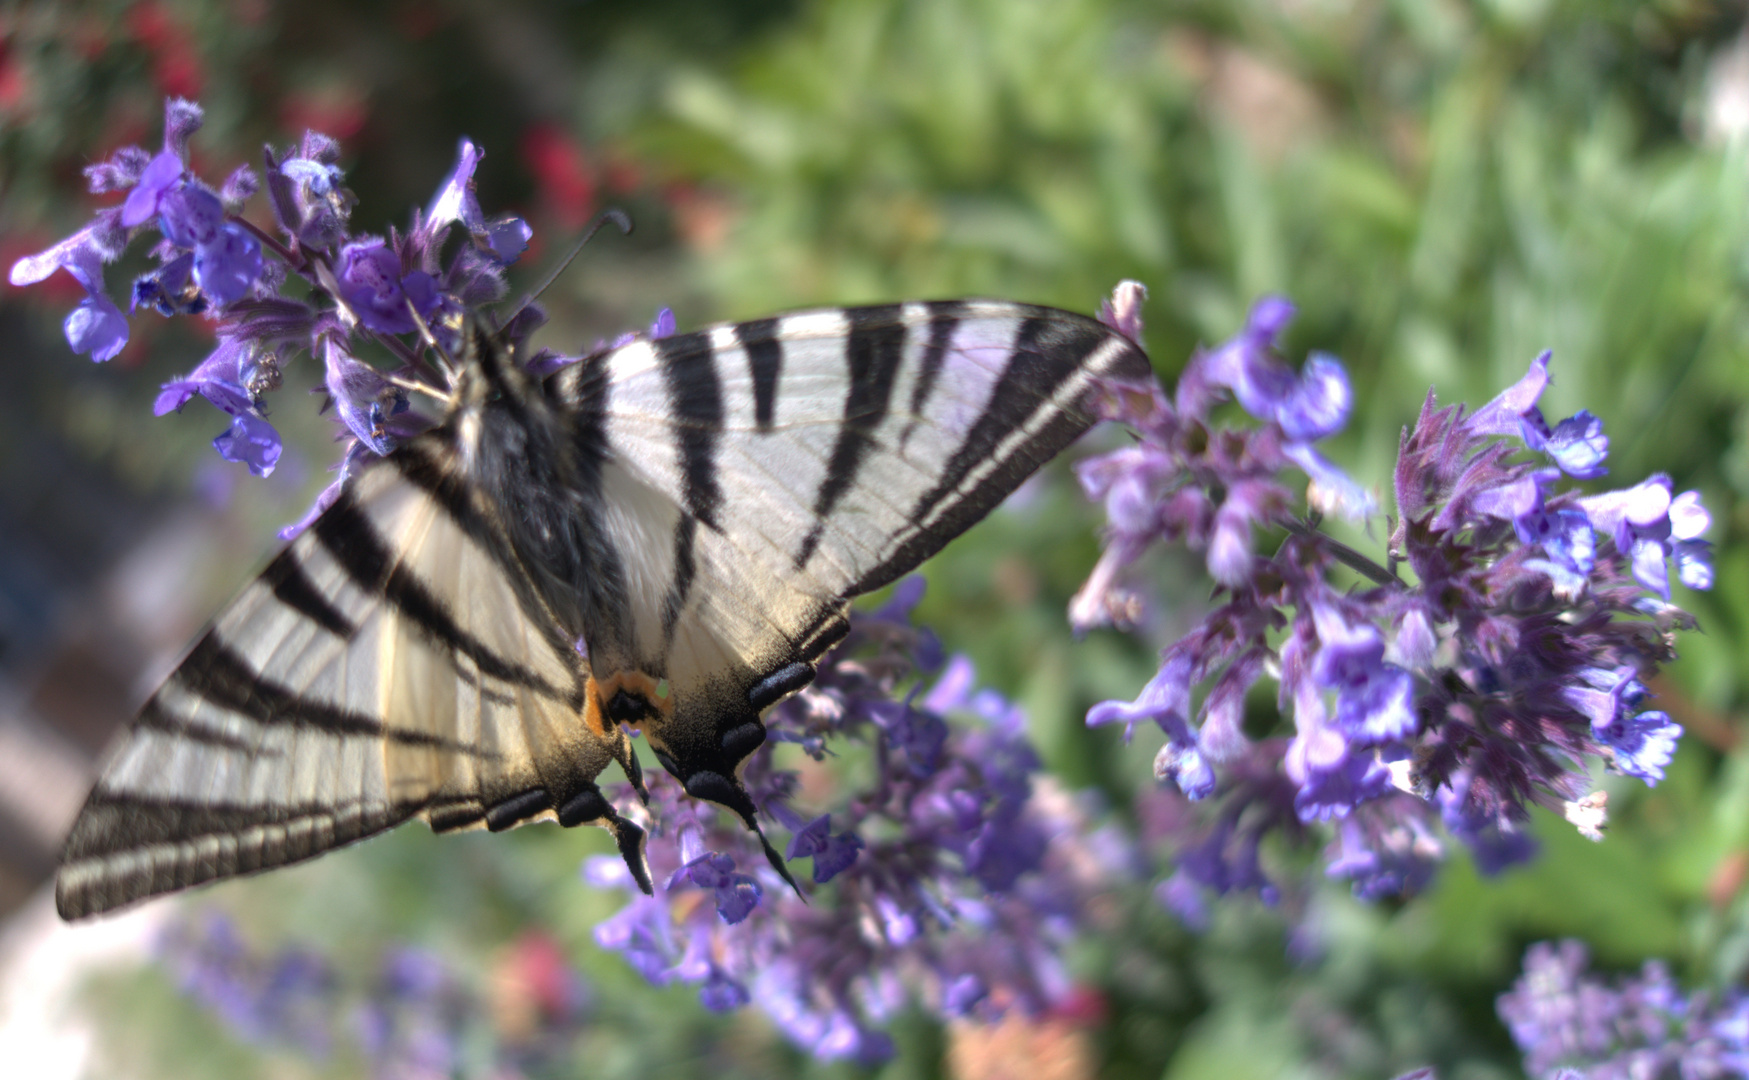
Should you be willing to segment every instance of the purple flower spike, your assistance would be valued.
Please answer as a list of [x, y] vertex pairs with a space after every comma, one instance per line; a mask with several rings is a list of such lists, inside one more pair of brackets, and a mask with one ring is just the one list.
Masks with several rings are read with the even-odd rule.
[[182, 179], [184, 170], [183, 160], [176, 153], [166, 150], [152, 159], [141, 174], [138, 182], [130, 191], [122, 207], [121, 224], [130, 228], [138, 226], [158, 215], [162, 197]]

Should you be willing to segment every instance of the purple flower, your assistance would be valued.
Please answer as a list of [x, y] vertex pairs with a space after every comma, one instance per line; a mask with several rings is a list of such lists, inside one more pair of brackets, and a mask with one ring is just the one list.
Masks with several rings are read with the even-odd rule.
[[474, 173], [485, 152], [464, 137], [459, 143], [457, 163], [433, 199], [425, 215], [427, 235], [434, 236], [447, 225], [458, 222], [466, 228], [478, 247], [490, 252], [498, 262], [507, 264], [515, 261], [526, 248], [532, 231], [522, 219], [512, 216], [486, 221], [475, 190]]
[[744, 921], [759, 903], [763, 892], [757, 881], [747, 874], [736, 872], [735, 858], [718, 852], [702, 850], [697, 832], [687, 829], [682, 836], [682, 853], [692, 855], [669, 878], [666, 888], [671, 890], [683, 882], [713, 892], [718, 914], [724, 922], [732, 925]]
[[392, 385], [373, 368], [354, 359], [334, 335], [324, 339], [323, 351], [326, 370], [326, 385], [341, 419], [356, 437], [378, 455], [387, 455], [395, 444], [388, 428], [389, 417], [409, 409], [405, 392]]
[[1700, 502], [1698, 493], [1690, 491], [1672, 498], [1672, 485], [1668, 475], [1656, 474], [1634, 487], [1579, 499], [1580, 504], [1597, 530], [1612, 538], [1617, 550], [1629, 556], [1635, 580], [1668, 602], [1669, 598], [1667, 559], [1676, 557], [1680, 579], [1691, 588], [1709, 588], [1712, 580], [1709, 545], [1699, 537], [1710, 526], [1710, 516]]
[[180, 409], [194, 394], [199, 394], [233, 417], [231, 429], [214, 440], [214, 446], [225, 460], [246, 464], [256, 476], [270, 475], [281, 454], [282, 445], [279, 435], [262, 414], [245, 386], [240, 369], [252, 349], [237, 338], [221, 337], [219, 346], [188, 376], [165, 384], [155, 404], [155, 414], [161, 416]]
[[795, 835], [786, 851], [786, 858], [813, 857], [813, 879], [816, 884], [824, 884], [850, 867], [855, 861], [864, 844], [855, 834], [847, 832], [832, 834], [830, 830], [830, 813], [817, 817]]
[[1369, 751], [1354, 745], [1340, 732], [1329, 727], [1299, 723], [1299, 730], [1289, 747], [1284, 763], [1285, 773], [1297, 787], [1293, 807], [1302, 821], [1325, 820], [1344, 817], [1363, 802], [1382, 796], [1391, 789], [1389, 770]]
[[153, 157], [140, 175], [136, 184], [129, 193], [122, 207], [121, 224], [130, 228], [140, 225], [158, 215], [163, 196], [183, 179], [184, 165], [181, 157], [172, 151], [166, 150]]
[[128, 339], [127, 319], [104, 291], [102, 267], [115, 253], [113, 227], [110, 219], [100, 216], [98, 221], [63, 241], [38, 254], [19, 259], [10, 270], [9, 279], [14, 286], [24, 286], [45, 280], [57, 270], [64, 269], [84, 287], [88, 294], [65, 320], [63, 329], [74, 353], [88, 354], [99, 363], [118, 355]]
[[1575, 415], [1560, 422], [1539, 446], [1532, 442], [1532, 448], [1545, 450], [1568, 475], [1576, 479], [1593, 479], [1606, 475], [1608, 470], [1602, 464], [1607, 456], [1609, 441], [1603, 430], [1603, 422], [1588, 411], [1582, 410]]
[[[1157, 754], [1153, 766], [1155, 778], [1162, 781], [1170, 781], [1192, 802], [1204, 799], [1214, 792], [1216, 784], [1215, 773], [1200, 749], [1197, 737], [1192, 733], [1182, 717], [1174, 713], [1169, 713], [1158, 720], [1169, 736]], [[1090, 713], [1089, 724], [1093, 722]]]
[[1333, 608], [1315, 604], [1311, 608], [1320, 643], [1311, 676], [1319, 686], [1336, 691], [1337, 703], [1334, 724], [1347, 737], [1365, 746], [1405, 738], [1415, 733], [1417, 722], [1413, 707], [1413, 678], [1405, 669], [1384, 662], [1384, 640], [1377, 628], [1367, 623], [1351, 624]]
[[399, 257], [379, 239], [350, 243], [342, 249], [342, 266], [339, 276], [340, 296], [364, 326], [382, 333], [395, 334], [410, 333], [416, 329], [402, 286], [403, 271]]

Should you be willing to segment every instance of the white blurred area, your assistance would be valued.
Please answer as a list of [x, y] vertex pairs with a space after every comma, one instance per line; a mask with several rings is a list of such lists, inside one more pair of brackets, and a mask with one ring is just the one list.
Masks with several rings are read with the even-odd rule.
[[168, 671], [208, 616], [201, 590], [187, 584], [238, 559], [219, 550], [224, 533], [209, 513], [192, 507], [165, 517], [87, 591], [52, 614], [28, 663], [0, 672], [0, 1077], [34, 1080], [73, 1080], [83, 1077], [126, 1080], [125, 1063], [96, 1060], [95, 1022], [81, 1010], [80, 988], [91, 973], [145, 962], [157, 929], [176, 907], [174, 902], [155, 903], [115, 916], [68, 926], [54, 911], [52, 874], [62, 839], [85, 799], [107, 737], [127, 720], [154, 683]]

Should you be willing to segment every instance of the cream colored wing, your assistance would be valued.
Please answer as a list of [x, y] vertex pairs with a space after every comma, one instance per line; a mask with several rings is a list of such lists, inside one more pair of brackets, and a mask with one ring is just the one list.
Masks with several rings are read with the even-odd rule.
[[643, 873], [640, 830], [616, 816], [593, 781], [615, 759], [636, 771], [623, 730], [602, 722], [586, 664], [538, 601], [484, 506], [478, 504], [456, 471], [447, 433], [426, 435], [368, 469], [224, 611], [121, 738], [70, 834], [57, 883], [57, 908], [71, 920], [169, 891], [295, 862], [422, 816], [436, 829], [502, 827], [541, 818], [602, 824], [614, 832], [636, 873]]

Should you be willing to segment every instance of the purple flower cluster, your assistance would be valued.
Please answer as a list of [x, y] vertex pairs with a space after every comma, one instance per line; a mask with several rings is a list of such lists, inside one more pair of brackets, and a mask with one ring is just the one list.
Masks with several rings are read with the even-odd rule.
[[[1178, 873], [1161, 891], [1178, 910], [1190, 910], [1189, 882], [1219, 892], [1270, 889], [1256, 862], [1262, 834], [1318, 821], [1339, 822], [1328, 869], [1368, 898], [1414, 891], [1443, 856], [1437, 828], [1469, 845], [1484, 870], [1497, 870], [1535, 851], [1522, 826], [1533, 803], [1554, 808], [1595, 838], [1604, 820], [1603, 793], [1591, 791], [1585, 763], [1594, 757], [1651, 785], [1662, 778], [1681, 730], [1665, 713], [1647, 708], [1646, 678], [1673, 655], [1672, 637], [1693, 621], [1669, 602], [1668, 564], [1691, 589], [1711, 586], [1708, 516], [1695, 492], [1677, 493], [1662, 473], [1634, 487], [1587, 496], [1563, 483], [1604, 476], [1608, 442], [1599, 419], [1585, 412], [1549, 426], [1536, 405], [1549, 380], [1546, 352], [1519, 382], [1474, 414], [1427, 400], [1414, 427], [1404, 432], [1394, 478], [1396, 510], [1382, 564], [1320, 531], [1318, 514], [1331, 509], [1364, 520], [1373, 501], [1312, 446], [1343, 426], [1351, 396], [1339, 363], [1320, 354], [1295, 373], [1272, 349], [1293, 308], [1272, 297], [1258, 303], [1236, 339], [1192, 358], [1170, 399], [1161, 388], [1112, 387], [1107, 412], [1136, 430], [1137, 444], [1080, 463], [1085, 492], [1105, 504], [1109, 522], [1102, 558], [1069, 610], [1077, 629], [1133, 617], [1138, 602], [1120, 586], [1121, 572], [1156, 541], [1181, 541], [1204, 554], [1218, 587], [1212, 612], [1162, 653], [1159, 672], [1133, 701], [1104, 701], [1088, 713], [1089, 725], [1155, 723], [1166, 735], [1155, 772], [1192, 800], [1210, 799], [1215, 825], [1205, 838], [1182, 845]], [[1285, 745], [1252, 743], [1243, 730], [1246, 695], [1266, 673], [1279, 681], [1278, 706], [1295, 730]], [[1140, 287], [1126, 282], [1103, 313], [1113, 327], [1137, 335]], [[1218, 426], [1210, 412], [1230, 397], [1259, 425]], [[1305, 518], [1281, 475], [1290, 467], [1310, 477]], [[1261, 529], [1281, 536], [1272, 555], [1255, 550]]]
[[[128, 339], [128, 320], [105, 291], [101, 267], [117, 258], [137, 233], [156, 229], [159, 239], [150, 253], [159, 266], [133, 285], [130, 311], [148, 307], [166, 316], [204, 314], [217, 322], [217, 348], [185, 377], [166, 384], [154, 407], [160, 416], [200, 395], [230, 417], [230, 428], [213, 441], [221, 456], [265, 477], [283, 452], [280, 436], [267, 417], [265, 395], [283, 385], [285, 367], [302, 352], [317, 359], [346, 444], [339, 479], [295, 532], [334, 498], [348, 468], [363, 454], [383, 454], [431, 422], [410, 408], [408, 389], [443, 393], [444, 380], [431, 355], [457, 352], [467, 314], [505, 295], [504, 268], [525, 250], [532, 231], [519, 217], [485, 218], [475, 193], [473, 175], [484, 153], [463, 138], [455, 167], [423, 214], [416, 212], [407, 231], [376, 238], [349, 232], [354, 196], [343, 186], [339, 145], [329, 137], [310, 131], [291, 149], [264, 148], [261, 171], [241, 166], [215, 190], [189, 170], [189, 139], [202, 123], [202, 111], [189, 101], [167, 103], [164, 144], [156, 155], [128, 146], [86, 171], [93, 192], [127, 191], [122, 205], [99, 211], [90, 225], [48, 250], [17, 261], [9, 276], [14, 285], [34, 284], [65, 268], [89, 293], [64, 323], [69, 345], [101, 362], [117, 355]], [[274, 227], [272, 235], [243, 216], [244, 204], [264, 188]], [[539, 313], [529, 310], [506, 331], [517, 341], [540, 323]], [[471, 238], [445, 257], [448, 236], [458, 224]], [[384, 370], [359, 358], [367, 341], [388, 365]]]
[[[483, 1002], [442, 959], [424, 950], [402, 947], [386, 950], [366, 984], [351, 986], [332, 963], [311, 949], [293, 946], [269, 953], [250, 948], [227, 917], [211, 909], [172, 924], [158, 941], [157, 959], [183, 992], [249, 1044], [293, 1050], [325, 1059], [342, 1043], [360, 1051], [377, 1078], [450, 1077], [480, 1053], [482, 1032], [488, 1036], [494, 1076], [511, 1077], [539, 1069], [573, 1040], [587, 1011], [588, 994], [579, 976], [557, 957], [556, 950], [545, 938], [530, 934], [509, 951], [492, 980], [500, 997]], [[505, 1019], [514, 1019], [514, 1030], [504, 1028]]]
[[1587, 973], [1588, 956], [1582, 943], [1571, 940], [1533, 945], [1525, 956], [1523, 972], [1511, 991], [1497, 999], [1498, 1012], [1524, 1056], [1524, 1071], [1538, 1080], [1635, 1080], [1653, 1077], [1714, 1078], [1749, 1077], [1749, 996], [1738, 990], [1716, 998], [1704, 992], [1686, 995], [1661, 963], [1648, 961], [1639, 975], [1620, 978], [1611, 983]]
[[[1036, 1015], [1062, 1000], [1072, 988], [1059, 958], [1092, 893], [1111, 875], [1073, 842], [1084, 827], [1072, 801], [1035, 783], [1038, 764], [1018, 709], [990, 690], [977, 690], [971, 664], [962, 657], [945, 662], [933, 634], [909, 624], [908, 613], [922, 593], [922, 578], [903, 582], [885, 609], [856, 616], [851, 635], [826, 658], [813, 685], [771, 713], [771, 744], [795, 744], [814, 763], [825, 763], [833, 747], [857, 746], [873, 759], [868, 781], [838, 795], [831, 811], [811, 816], [796, 808], [805, 800], [798, 773], [775, 768], [769, 750], [751, 757], [743, 777], [758, 806], [793, 832], [787, 856], [812, 859], [812, 881], [832, 886], [801, 899], [766, 865], [757, 843], [736, 821], [690, 798], [664, 776], [650, 777], [648, 859], [660, 887], [653, 897], [641, 894], [618, 858], [600, 857], [585, 864], [586, 880], [626, 891], [630, 903], [595, 931], [601, 945], [621, 952], [652, 984], [696, 984], [703, 1004], [721, 1012], [755, 1002], [790, 1040], [820, 1058], [875, 1063], [892, 1056], [892, 1043], [881, 1027], [910, 1002], [941, 1016], [992, 1019], [1017, 1008]], [[642, 813], [627, 791], [619, 794], [628, 817]], [[972, 725], [949, 724], [948, 716], [964, 716]]]

